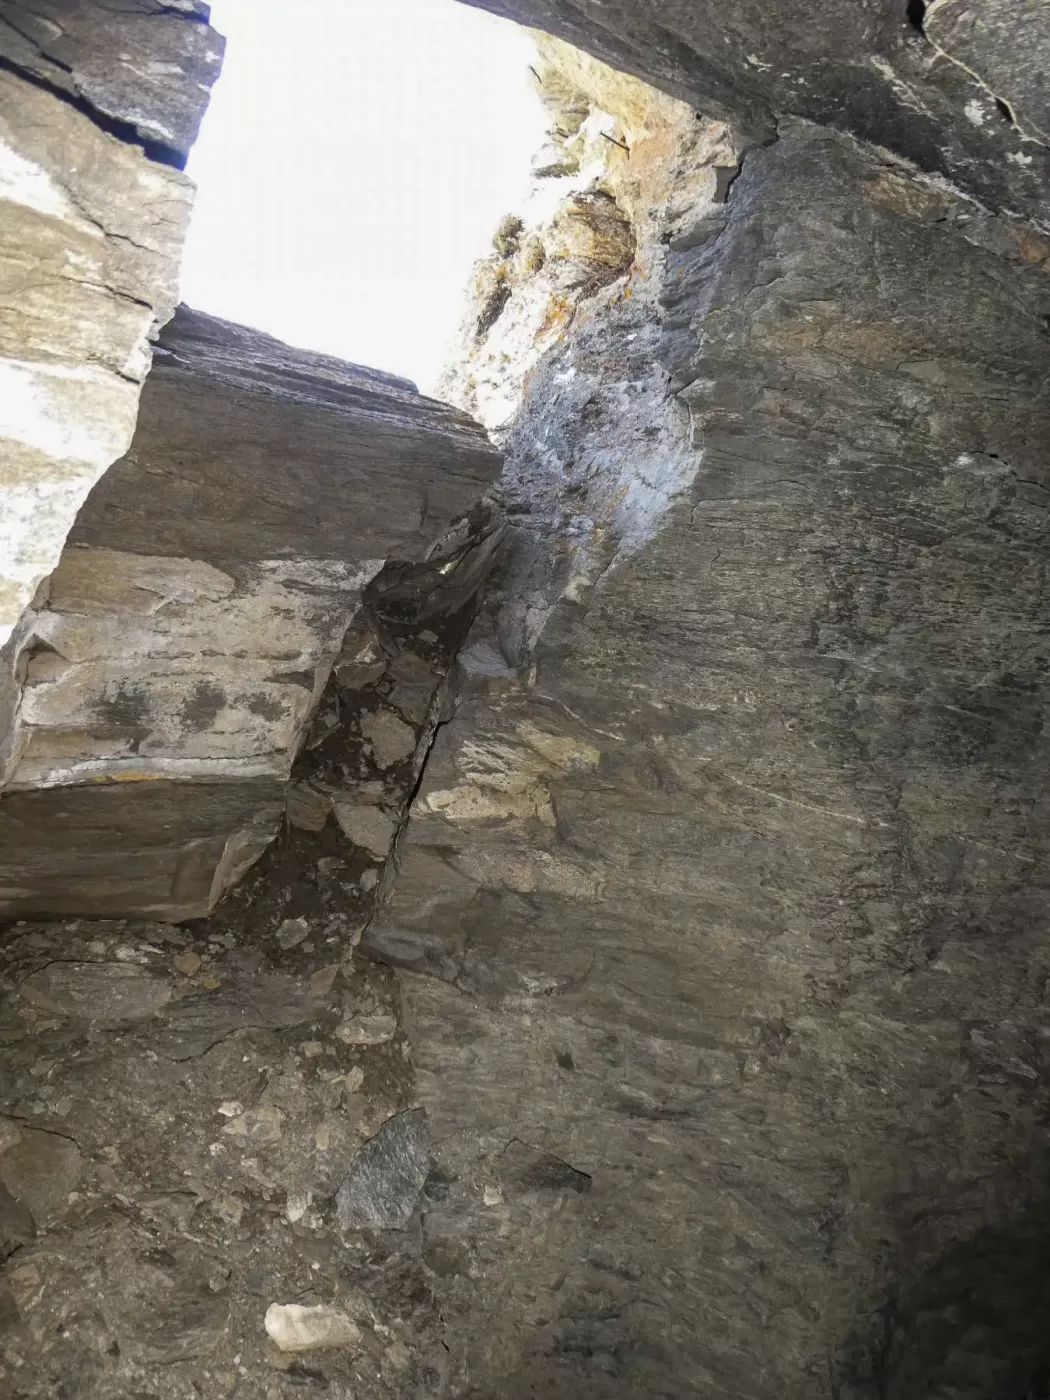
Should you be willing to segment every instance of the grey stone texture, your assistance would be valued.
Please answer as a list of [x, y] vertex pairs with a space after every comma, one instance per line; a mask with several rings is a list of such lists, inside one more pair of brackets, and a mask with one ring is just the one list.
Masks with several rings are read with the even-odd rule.
[[[177, 170], [150, 160], [138, 146], [121, 141], [56, 95], [21, 79], [0, 63], [0, 598], [0, 648], [7, 642], [42, 579], [52, 571], [80, 505], [103, 471], [127, 450], [132, 438], [140, 390], [150, 365], [150, 336], [171, 317], [177, 298], [177, 272], [192, 201], [192, 184]], [[0, 736], [6, 729], [0, 692]]]
[[[172, 1400], [318, 1395], [394, 1400], [450, 1369], [434, 1304], [414, 1233], [343, 1231], [335, 1219], [334, 1198], [358, 1150], [412, 1103], [397, 989], [389, 974], [351, 960], [347, 924], [354, 902], [343, 894], [343, 925], [316, 919], [308, 949], [281, 950], [274, 932], [282, 903], [256, 898], [250, 936], [243, 938], [234, 918], [190, 933], [159, 923], [23, 924], [5, 936], [0, 961], [0, 1383], [5, 1400], [126, 1400], [147, 1395]], [[347, 1046], [335, 1035], [349, 1003], [386, 1008], [397, 1026], [397, 1038], [377, 1047]]]
[[[1050, 10], [1044, 0], [939, 1], [845, 0], [831, 12], [798, 0], [747, 0], [728, 8], [717, 0], [465, 0], [473, 4], [549, 32], [688, 101], [709, 116], [731, 120], [742, 140], [771, 140], [781, 119], [794, 116], [833, 126], [906, 157], [927, 173], [941, 175], [992, 207], [1043, 220], [1050, 165], [1045, 124], [1045, 74], [1050, 57]], [[1005, 113], [996, 106], [996, 97], [1008, 103]]]
[[154, 156], [172, 163], [182, 163], [195, 141], [211, 88], [220, 69], [225, 41], [208, 23], [211, 8], [200, 0], [72, 0], [5, 0], [0, 6], [0, 57], [9, 71], [65, 97], [101, 126], [125, 140], [138, 141]]
[[[647, 281], [598, 292], [531, 372], [518, 415], [502, 435], [515, 552], [473, 637], [518, 670], [466, 667], [456, 717], [440, 731], [401, 846], [399, 876], [364, 945], [403, 974], [419, 1086], [448, 1188], [426, 1221], [440, 1261], [438, 1293], [452, 1347], [465, 1350], [478, 1396], [719, 1396], [737, 1400], [1038, 1394], [1048, 1360], [1042, 1328], [1047, 1005], [1046, 539], [1050, 434], [1046, 280], [995, 220], [890, 156], [814, 124], [794, 123], [746, 158], [724, 206], [694, 207], [696, 237], [666, 239]], [[502, 1155], [518, 1139], [593, 1178], [587, 1194], [514, 1196], [500, 1187]], [[633, 472], [635, 502], [684, 453], [694, 473], [634, 539], [615, 502]]]
[[340, 1224], [347, 1229], [375, 1228], [400, 1230], [405, 1227], [415, 1210], [430, 1167], [430, 1141], [425, 1112], [416, 1108], [388, 1119], [376, 1135], [360, 1148], [336, 1197], [337, 1216]]
[[[53, 570], [78, 509], [99, 476], [129, 448], [140, 392], [150, 365], [150, 340], [171, 315], [177, 299], [177, 272], [194, 191], [181, 172], [220, 67], [224, 41], [208, 25], [208, 6], [195, 0], [6, 0], [0, 4], [0, 649], [8, 643], [42, 580]], [[5, 653], [0, 650], [0, 744], [8, 727]]]
[[[491, 0], [645, 76], [664, 94], [547, 43], [536, 72], [552, 121], [536, 178], [568, 181], [552, 217], [505, 219], [478, 278], [446, 394], [485, 422], [506, 454], [501, 515], [483, 495], [498, 457], [461, 415], [410, 396], [408, 386], [188, 317], [158, 362], [156, 424], [93, 495], [43, 609], [64, 638], [111, 636], [114, 678], [166, 633], [156, 613], [191, 606], [280, 650], [292, 634], [321, 640], [229, 704], [249, 664], [220, 629], [172, 712], [170, 683], [93, 690], [93, 724], [48, 727], [46, 759], [154, 765], [147, 782], [30, 786], [0, 800], [5, 878], [69, 913], [202, 911], [222, 878], [244, 876], [205, 920], [12, 924], [0, 942], [0, 1393], [16, 1400], [567, 1400], [1032, 1400], [1049, 1392], [1048, 1274], [1047, 616], [1050, 426], [1043, 1], [811, 7], [674, 0]], [[260, 772], [232, 776], [241, 711], [273, 740], [296, 690], [310, 700]], [[215, 835], [284, 813], [280, 836], [246, 875]], [[69, 659], [42, 636], [30, 659], [41, 702]], [[356, 462], [355, 516], [331, 483]]]
[[[12, 660], [14, 694], [0, 817], [0, 914], [135, 915], [179, 920], [204, 915], [261, 853], [278, 830], [293, 763], [302, 745], [322, 741], [310, 727], [333, 712], [322, 700], [330, 672], [370, 631], [347, 632], [387, 561], [392, 571], [372, 591], [395, 585], [418, 560], [426, 598], [446, 595], [430, 585], [473, 578], [456, 611], [477, 588], [464, 554], [484, 562], [493, 533], [466, 518], [499, 470], [500, 456], [464, 414], [421, 396], [406, 381], [286, 347], [269, 337], [182, 309], [161, 335], [131, 451], [104, 476], [80, 512], [58, 568], [22, 626]], [[361, 713], [361, 742], [371, 744], [381, 771], [410, 764], [438, 681], [429, 663], [413, 658], [419, 674], [408, 720], [388, 706]], [[351, 823], [360, 841], [384, 856], [397, 826], [367, 802]], [[373, 643], [371, 683], [379, 682], [401, 651]], [[363, 806], [359, 794], [335, 785], [348, 810]], [[441, 529], [457, 518], [464, 523], [444, 539]]]
[[1050, 107], [1045, 76], [1050, 38], [1050, 9], [1044, 4], [1031, 4], [1021, 0], [992, 0], [977, 7], [962, 0], [931, 0], [922, 19], [925, 36], [944, 54], [979, 82], [1000, 105], [999, 116], [1013, 123], [1022, 134], [1045, 147], [1050, 145]]

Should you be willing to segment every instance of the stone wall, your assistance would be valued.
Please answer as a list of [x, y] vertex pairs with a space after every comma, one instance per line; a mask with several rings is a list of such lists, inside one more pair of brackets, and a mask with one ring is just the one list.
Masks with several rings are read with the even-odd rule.
[[[402, 973], [422, 1102], [432, 1122], [442, 1189], [425, 1203], [425, 1247], [453, 1353], [465, 1357], [479, 1396], [929, 1397], [1022, 1395], [1047, 1367], [1030, 1240], [1045, 1212], [1046, 1011], [1046, 538], [1050, 459], [1046, 275], [1028, 256], [1046, 243], [888, 154], [807, 122], [790, 122], [729, 181], [726, 138], [681, 108], [646, 135], [613, 110], [607, 168], [590, 174], [638, 241], [633, 267], [597, 288], [557, 254], [559, 214], [519, 231], [520, 251], [497, 259], [508, 295], [448, 386], [498, 424], [515, 550], [463, 659], [460, 707], [438, 736], [401, 848], [399, 876], [364, 945]], [[559, 170], [578, 152], [611, 86], [565, 94], [565, 71], [540, 74], [554, 101]]]
[[192, 142], [221, 60], [222, 41], [207, 24], [207, 7], [194, 0], [175, 5], [138, 0], [117, 7], [44, 1], [0, 4], [0, 647], [7, 642], [40, 582], [53, 568], [80, 505], [103, 472], [128, 449], [134, 427], [139, 394], [150, 364], [150, 338], [175, 310], [179, 261], [192, 201], [192, 185], [178, 170]]
[[[1050, 433], [1043, 4], [1026, 3], [723, 7], [666, 0], [490, 0], [586, 45], [588, 56], [544, 40], [537, 75], [552, 121], [529, 206], [505, 219], [478, 274], [445, 394], [484, 422], [507, 457], [501, 488], [509, 536], [483, 492], [497, 458], [462, 416], [409, 395], [405, 385], [184, 315], [165, 338], [135, 445], [92, 493], [57, 573], [18, 633], [19, 716], [3, 819], [10, 910], [158, 914], [165, 920], [17, 922], [0, 942], [0, 1388], [23, 1400], [168, 1400], [715, 1397], [750, 1400], [1018, 1400], [1050, 1385], [1045, 1319], [1047, 1241], [1046, 542]], [[115, 102], [122, 70], [92, 75], [74, 25], [62, 50], [19, 60], [40, 90], [169, 173], [176, 149]], [[258, 816], [281, 836], [207, 919], [197, 919], [237, 866], [223, 852]], [[604, 55], [658, 87], [603, 67]]]
[[830, 22], [827, 12], [798, 0], [747, 0], [728, 13], [717, 0], [510, 0], [466, 1], [564, 38], [592, 54], [686, 100], [709, 115], [731, 120], [742, 144], [772, 139], [784, 117], [802, 117], [855, 135], [906, 157], [926, 173], [944, 178], [995, 209], [1046, 224], [1045, 193], [1050, 176], [1044, 84], [1039, 80], [1050, 56], [1050, 16], [1041, 0], [985, 0], [978, 7], [963, 0], [843, 0]]

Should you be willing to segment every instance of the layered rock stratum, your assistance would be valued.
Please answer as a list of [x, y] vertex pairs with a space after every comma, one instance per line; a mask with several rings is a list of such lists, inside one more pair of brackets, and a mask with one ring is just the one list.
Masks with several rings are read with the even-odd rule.
[[160, 335], [131, 451], [107, 472], [82, 507], [59, 563], [9, 646], [9, 730], [0, 793], [0, 914], [65, 913], [181, 919], [204, 916], [272, 841], [282, 818], [294, 761], [310, 738], [325, 688], [359, 638], [351, 625], [383, 582], [381, 570], [431, 559], [433, 569], [459, 567], [471, 536], [441, 537], [481, 499], [501, 460], [474, 423], [442, 404], [421, 398], [407, 381], [290, 349], [268, 337], [182, 309]]
[[[439, 406], [390, 377], [323, 360], [183, 310], [162, 338], [133, 445], [88, 497], [59, 562], [17, 627], [0, 859], [11, 922], [0, 942], [0, 1389], [21, 1400], [231, 1400], [703, 1396], [707, 1400], [1028, 1400], [1046, 1393], [1047, 1103], [1046, 523], [1050, 484], [1050, 241], [1044, 92], [1050, 14], [1044, 0], [735, 7], [656, 0], [486, 0], [485, 6], [544, 29], [534, 73], [551, 119], [529, 200], [503, 220], [476, 275]], [[160, 149], [134, 113], [136, 59], [95, 81], [113, 21], [86, 4], [18, 75], [172, 178], [182, 139]], [[150, 81], [168, 133], [191, 132], [179, 86]], [[138, 6], [134, 21], [180, 9], [202, 40], [203, 6]]]
[[221, 61], [222, 41], [207, 23], [207, 5], [133, 0], [111, 5], [42, 0], [0, 5], [0, 258], [3, 268], [0, 328], [0, 648], [57, 560], [80, 506], [99, 477], [130, 445], [141, 387], [150, 365], [150, 340], [175, 310], [179, 262], [192, 202], [192, 185], [179, 171], [196, 132]]

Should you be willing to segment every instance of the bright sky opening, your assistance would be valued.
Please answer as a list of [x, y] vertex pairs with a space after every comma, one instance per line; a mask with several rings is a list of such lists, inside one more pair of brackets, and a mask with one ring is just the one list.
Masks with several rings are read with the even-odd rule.
[[522, 205], [532, 156], [544, 139], [545, 119], [528, 74], [535, 55], [526, 30], [454, 0], [296, 0], [293, 16], [285, 0], [213, 0], [212, 23], [228, 38], [225, 65], [188, 168], [199, 192], [183, 267], [182, 299], [199, 310], [259, 328], [293, 344], [405, 375], [431, 390], [461, 317], [473, 262], [488, 252], [500, 217]]

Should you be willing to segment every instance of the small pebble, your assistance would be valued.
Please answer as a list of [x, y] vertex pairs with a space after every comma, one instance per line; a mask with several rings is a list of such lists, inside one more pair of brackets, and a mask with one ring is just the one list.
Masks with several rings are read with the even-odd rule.
[[286, 951], [295, 948], [308, 937], [310, 930], [308, 922], [302, 918], [284, 920], [277, 930], [277, 940], [280, 947]]
[[311, 996], [317, 998], [326, 997], [331, 991], [340, 970], [339, 964], [332, 964], [320, 969], [311, 976], [310, 983]]
[[285, 1208], [285, 1215], [290, 1223], [296, 1223], [302, 1220], [311, 1206], [313, 1197], [311, 1191], [305, 1191], [301, 1193], [292, 1193], [288, 1195]]
[[200, 969], [202, 965], [202, 958], [195, 952], [190, 950], [180, 954], [173, 959], [173, 965], [178, 972], [187, 977], [194, 976]]

